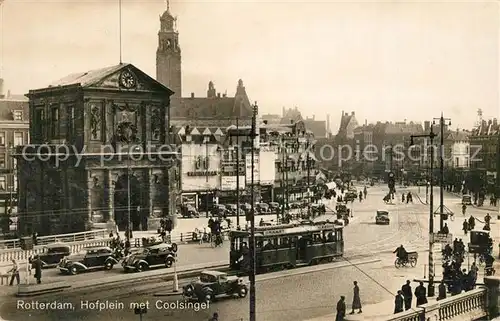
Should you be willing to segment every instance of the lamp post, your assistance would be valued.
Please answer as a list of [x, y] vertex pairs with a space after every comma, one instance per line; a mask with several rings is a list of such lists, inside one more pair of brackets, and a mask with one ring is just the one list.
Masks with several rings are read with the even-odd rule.
[[[444, 212], [444, 132], [445, 122], [446, 120], [450, 121], [448, 125], [452, 125], [450, 119], [445, 119], [442, 113], [440, 118], [434, 118], [433, 123], [438, 119], [440, 126], [440, 205], [439, 209], [440, 217], [440, 232], [443, 228], [444, 224], [444, 220], [446, 220], [447, 216]], [[431, 144], [432, 146], [432, 141]]]
[[[431, 173], [429, 189], [430, 187], [429, 224], [429, 240], [428, 273], [429, 277], [428, 292], [428, 297], [433, 297], [435, 293], [434, 280], [434, 274], [433, 251], [433, 239], [434, 221], [433, 216], [434, 212], [433, 207], [433, 181], [432, 177], [433, 171], [433, 165], [434, 153], [432, 153], [430, 160], [430, 171]], [[430, 139], [430, 145], [433, 146], [433, 141], [436, 136], [431, 125], [430, 132], [429, 134], [415, 135], [410, 135], [410, 146], [414, 145], [414, 138], [425, 137]]]
[[255, 204], [254, 199], [254, 178], [255, 166], [254, 162], [255, 154], [255, 139], [257, 138], [258, 134], [256, 130], [256, 120], [258, 112], [258, 107], [256, 102], [253, 107], [252, 123], [250, 136], [252, 145], [251, 148], [251, 210], [250, 233], [250, 239], [249, 241], [250, 245], [249, 249], [250, 259], [250, 274], [249, 278], [250, 284], [250, 296], [249, 300], [250, 306], [250, 321], [256, 321], [256, 294], [255, 277], [256, 273], [255, 250], [255, 215], [254, 208]]
[[127, 165], [127, 209], [128, 212], [127, 215], [127, 229], [126, 238], [129, 242], [132, 236], [131, 211], [131, 180], [130, 182], [131, 167], [130, 165], [131, 157], [134, 153], [140, 149], [136, 146], [131, 148], [130, 148], [128, 152]]
[[[497, 189], [496, 191], [495, 200], [498, 201], [500, 197], [500, 130], [498, 130], [497, 145], [497, 151], [496, 170], [496, 185]], [[500, 220], [500, 205], [499, 207], [499, 211], [497, 215], [497, 219]]]
[[209, 171], [208, 173], [209, 167], [209, 150], [208, 146], [210, 138], [210, 137], [211, 136], [208, 135], [204, 136], [205, 150], [205, 159], [203, 163], [203, 167], [205, 171], [205, 183], [207, 188], [206, 191], [206, 197], [205, 201], [206, 211], [206, 218], [210, 217], [209, 216], [209, 175]]

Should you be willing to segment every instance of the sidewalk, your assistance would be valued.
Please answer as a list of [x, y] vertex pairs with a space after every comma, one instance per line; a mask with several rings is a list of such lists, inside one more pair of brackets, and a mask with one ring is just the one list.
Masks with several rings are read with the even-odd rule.
[[[344, 320], [349, 321], [366, 320], [377, 321], [381, 321], [386, 320], [394, 315], [394, 300], [387, 300], [379, 303], [366, 305], [362, 309], [363, 313], [359, 314], [358, 315], [357, 310], [355, 314], [350, 314], [350, 305], [347, 306], [347, 314]], [[335, 320], [336, 312], [331, 314], [307, 320], [305, 321], [330, 321]], [[411, 311], [419, 311], [415, 306], [415, 298], [413, 298], [412, 307]], [[436, 303], [436, 297], [428, 298], [429, 303]]]

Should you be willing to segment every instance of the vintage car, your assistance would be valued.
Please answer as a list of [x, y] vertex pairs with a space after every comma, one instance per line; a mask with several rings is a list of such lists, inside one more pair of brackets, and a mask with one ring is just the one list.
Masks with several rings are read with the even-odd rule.
[[268, 204], [266, 203], [257, 203], [256, 206], [257, 211], [260, 213], [270, 213], [270, 208]]
[[209, 302], [220, 297], [232, 297], [237, 295], [238, 297], [243, 298], [247, 296], [248, 291], [248, 287], [246, 283], [243, 279], [236, 276], [228, 276], [226, 273], [217, 271], [202, 271], [198, 280], [191, 283], [183, 287], [183, 296], [186, 298], [196, 300], [200, 302]]
[[176, 253], [178, 248], [175, 243], [170, 244], [164, 243], [160, 243], [144, 248], [133, 254], [128, 256], [122, 261], [122, 265], [125, 271], [128, 272], [134, 271], [135, 272], [139, 272], [147, 270], [153, 267], [156, 267], [162, 265], [167, 268], [171, 267], [175, 261]]
[[280, 204], [276, 202], [270, 202], [269, 204], [269, 208], [270, 212], [274, 213], [278, 213], [280, 210]]
[[183, 218], [197, 218], [199, 217], [199, 213], [198, 212], [194, 206], [190, 204], [185, 204], [181, 206], [181, 214]]
[[227, 210], [225, 205], [221, 204], [214, 204], [212, 209], [211, 214], [214, 216], [222, 216], [227, 215]]
[[471, 195], [462, 195], [462, 204], [465, 205], [472, 205], [472, 200]]
[[380, 210], [376, 213], [375, 221], [377, 225], [389, 225], [390, 223], [389, 213], [388, 211]]
[[75, 275], [82, 272], [98, 269], [103, 269], [111, 270], [118, 261], [113, 250], [108, 247], [100, 246], [102, 247], [87, 247], [77, 253], [64, 257], [59, 263], [58, 267], [61, 273]]
[[[71, 254], [70, 246], [66, 244], [62, 243], [52, 243], [54, 244], [49, 244], [43, 248], [42, 252], [37, 254], [42, 264], [42, 268], [49, 268], [56, 267], [63, 258]], [[28, 259], [31, 264], [34, 259], [34, 255]]]
[[491, 239], [489, 231], [481, 230], [473, 230], [471, 231], [470, 232], [470, 242], [468, 245], [468, 251], [469, 253], [480, 254], [486, 253], [489, 251], [491, 243]]
[[251, 210], [251, 204], [245, 203], [241, 204], [240, 205], [240, 210], [244, 212], [242, 213], [250, 212]]
[[354, 200], [358, 197], [358, 193], [356, 191], [350, 190], [346, 192], [344, 198], [345, 201], [350, 201]]
[[226, 204], [227, 214], [230, 215], [235, 215], [237, 214], [237, 210], [238, 208], [236, 204]]

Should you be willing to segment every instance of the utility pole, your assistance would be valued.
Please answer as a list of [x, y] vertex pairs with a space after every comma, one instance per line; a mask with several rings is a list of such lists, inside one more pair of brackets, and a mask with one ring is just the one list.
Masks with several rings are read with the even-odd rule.
[[[281, 215], [281, 219], [284, 220], [285, 216], [285, 196], [286, 198], [285, 189], [285, 161], [285, 148], [283, 144], [281, 144], [280, 151], [282, 155], [281, 169], [281, 173], [280, 186], [282, 193]], [[277, 220], [279, 223], [279, 216], [278, 214]]]
[[307, 188], [308, 206], [308, 217], [311, 213], [311, 207], [310, 186], [310, 165], [311, 161], [310, 160], [309, 151], [307, 151], [306, 165], [307, 167]]
[[[442, 113], [440, 118], [435, 118], [434, 121], [439, 120], [440, 128], [440, 205], [439, 209], [440, 219], [440, 232], [444, 226], [444, 222], [447, 218], [447, 214], [444, 213], [444, 156], [444, 139], [445, 129], [444, 131], [445, 124], [445, 120], [450, 121], [449, 125], [451, 125], [450, 119], [445, 119]], [[432, 146], [432, 140], [431, 143]]]
[[[500, 130], [498, 131], [497, 144], [497, 153], [496, 172], [496, 186], [497, 188], [495, 198], [496, 201], [499, 201], [500, 195]], [[499, 211], [496, 218], [500, 220], [500, 205], [499, 207]]]
[[251, 148], [251, 208], [250, 235], [250, 246], [249, 250], [250, 258], [250, 274], [249, 278], [250, 284], [250, 296], [249, 300], [250, 304], [250, 321], [256, 321], [256, 282], [255, 278], [256, 274], [255, 249], [255, 227], [254, 194], [255, 192], [254, 181], [255, 163], [254, 165], [255, 151], [255, 140], [258, 135], [256, 128], [256, 120], [258, 112], [258, 107], [256, 101], [253, 107], [252, 123], [250, 136], [252, 145]]
[[432, 179], [434, 163], [434, 155], [432, 147], [433, 145], [433, 141], [436, 135], [433, 131], [433, 127], [431, 124], [430, 132], [429, 134], [415, 135], [410, 135], [410, 145], [414, 145], [414, 138], [423, 137], [429, 137], [430, 141], [431, 150], [432, 152], [430, 156], [430, 170], [431, 174], [430, 181], [429, 222], [429, 245], [428, 268], [429, 281], [428, 286], [428, 292], [427, 296], [432, 297], [435, 295], [434, 278], [433, 248], [434, 228], [434, 217], [433, 186], [433, 179]]
[[[240, 164], [239, 157], [240, 159], [239, 146], [239, 136], [240, 135], [236, 135], [236, 165], [237, 169], [236, 184], [236, 189], [237, 207], [236, 212], [237, 210], [236, 223], [238, 229], [240, 226], [240, 196], [240, 191], [239, 187], [240, 183]], [[236, 118], [236, 128], [237, 134], [239, 134], [239, 118]]]

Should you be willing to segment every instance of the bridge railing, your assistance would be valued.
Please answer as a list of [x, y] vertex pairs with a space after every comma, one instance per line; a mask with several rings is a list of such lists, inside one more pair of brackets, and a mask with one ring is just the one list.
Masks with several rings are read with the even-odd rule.
[[[100, 230], [95, 230], [83, 232], [66, 234], [44, 236], [37, 237], [38, 245], [45, 245], [57, 242], [70, 243], [107, 238], [108, 238], [110, 232], [106, 229], [98, 229]], [[0, 250], [11, 249], [20, 249], [20, 239], [13, 239], [11, 240], [4, 240], [0, 241]]]
[[465, 320], [476, 320], [487, 316], [488, 314], [487, 309], [488, 293], [486, 288], [479, 288], [477, 289], [453, 296], [447, 298], [439, 301], [430, 303], [417, 307], [416, 310], [409, 310], [395, 315], [385, 320], [387, 321], [410, 321], [433, 320], [440, 321]]

